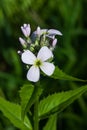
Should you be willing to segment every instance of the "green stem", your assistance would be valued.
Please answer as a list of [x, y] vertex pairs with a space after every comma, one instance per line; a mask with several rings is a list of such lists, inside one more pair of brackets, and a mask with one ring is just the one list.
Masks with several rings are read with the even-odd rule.
[[34, 105], [34, 130], [39, 130], [39, 124], [38, 111], [39, 98], [39, 96], [38, 96]]

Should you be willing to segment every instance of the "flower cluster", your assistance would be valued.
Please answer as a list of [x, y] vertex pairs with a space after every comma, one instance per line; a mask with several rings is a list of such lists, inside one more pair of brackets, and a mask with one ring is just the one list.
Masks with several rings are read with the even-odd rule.
[[23, 52], [21, 52], [21, 58], [23, 63], [27, 64], [30, 68], [28, 71], [27, 76], [27, 78], [29, 81], [36, 82], [39, 80], [40, 76], [40, 68], [41, 70], [41, 71], [45, 73], [45, 74], [49, 76], [52, 75], [55, 69], [55, 68], [54, 64], [49, 62], [49, 59], [52, 59], [50, 60], [51, 62], [53, 58], [53, 54], [52, 52], [54, 49], [56, 45], [57, 41], [57, 38], [56, 40], [55, 35], [62, 35], [60, 31], [53, 29], [40, 29], [40, 27], [36, 27], [38, 28], [31, 34], [31, 31], [30, 24], [23, 24], [25, 25], [21, 26], [22, 33], [24, 34], [25, 38], [23, 38], [19, 37], [19, 40], [21, 44], [23, 47]]

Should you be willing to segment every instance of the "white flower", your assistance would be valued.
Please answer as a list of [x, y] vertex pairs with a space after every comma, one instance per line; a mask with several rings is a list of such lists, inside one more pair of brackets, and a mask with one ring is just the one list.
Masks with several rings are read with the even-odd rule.
[[30, 51], [29, 50], [25, 50], [25, 51], [26, 52], [22, 53], [21, 58], [24, 63], [30, 65], [32, 65], [28, 71], [27, 75], [27, 79], [31, 81], [36, 82], [39, 80], [40, 76], [40, 69], [47, 75], [49, 76], [52, 75], [55, 69], [55, 67], [53, 63], [50, 63], [46, 61], [51, 58], [52, 56], [53, 58], [53, 55], [51, 51], [48, 47], [44, 46], [45, 47], [42, 47], [39, 51], [37, 55], [37, 57]]
[[25, 37], [28, 37], [29, 36], [31, 31], [30, 24], [23, 24], [25, 25], [21, 26], [21, 29]]

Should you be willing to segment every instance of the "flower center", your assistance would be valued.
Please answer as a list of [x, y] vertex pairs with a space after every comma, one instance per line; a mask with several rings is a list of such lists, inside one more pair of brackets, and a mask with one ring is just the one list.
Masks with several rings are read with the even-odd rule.
[[36, 59], [34, 65], [38, 67], [40, 67], [42, 65], [42, 61], [40, 59]]

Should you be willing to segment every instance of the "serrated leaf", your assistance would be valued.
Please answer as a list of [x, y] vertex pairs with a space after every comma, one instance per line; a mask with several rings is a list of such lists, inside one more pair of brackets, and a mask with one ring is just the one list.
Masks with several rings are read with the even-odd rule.
[[21, 107], [18, 105], [10, 102], [0, 97], [0, 111], [2, 111], [5, 117], [7, 117], [11, 122], [12, 124], [13, 122], [13, 125], [22, 130], [32, 130], [32, 126], [31, 126], [30, 122], [27, 117], [25, 118], [24, 123], [21, 119]]
[[21, 88], [20, 92], [21, 102], [21, 116], [23, 120], [25, 115], [26, 114], [28, 105], [32, 94], [34, 90], [34, 86], [30, 84], [26, 84]]
[[73, 102], [79, 97], [86, 91], [87, 91], [87, 85], [86, 85], [84, 86], [83, 86], [74, 90], [72, 90], [64, 92], [54, 94], [50, 95], [44, 99], [40, 101], [39, 108], [39, 117], [41, 118], [45, 118], [47, 116], [56, 112], [58, 113], [65, 109], [65, 108]]
[[57, 125], [56, 127], [57, 123], [56, 125], [57, 121], [57, 115], [55, 114], [51, 116], [50, 116], [45, 127], [44, 126], [43, 130], [56, 130], [57, 128], [56, 129]]
[[54, 72], [52, 76], [51, 77], [55, 79], [67, 80], [74, 81], [80, 81], [84, 82], [87, 81], [87, 80], [84, 80], [76, 78], [72, 76], [70, 76], [62, 71], [62, 70], [57, 67], [56, 67]]

